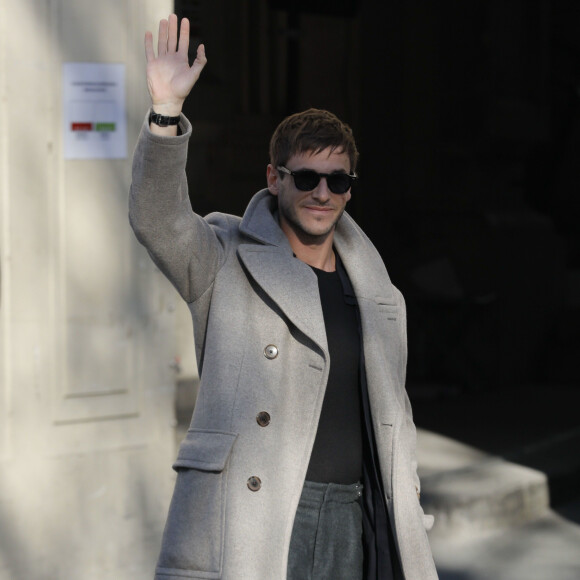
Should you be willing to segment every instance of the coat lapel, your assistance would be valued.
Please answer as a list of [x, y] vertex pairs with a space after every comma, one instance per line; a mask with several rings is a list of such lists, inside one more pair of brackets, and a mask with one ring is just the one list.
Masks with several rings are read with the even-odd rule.
[[396, 304], [393, 287], [381, 256], [364, 233], [349, 215], [344, 213], [336, 229], [334, 239], [334, 244], [347, 271], [357, 297], [375, 304]]
[[263, 246], [256, 244], [247, 244], [239, 246], [239, 255], [248, 272], [269, 297], [276, 303], [292, 324], [317, 344], [323, 351], [327, 353], [327, 343], [316, 275], [307, 265], [292, 256], [292, 253], [282, 248], [271, 246]]
[[393, 423], [398, 405], [397, 386], [401, 380], [401, 356], [402, 350], [401, 321], [399, 317], [404, 316], [382, 258], [370, 241], [350, 216], [345, 213], [338, 225], [335, 234], [335, 246], [347, 272], [356, 296], [361, 318], [367, 384], [375, 428]]
[[271, 299], [275, 302], [292, 324], [312, 340], [327, 354], [327, 345], [325, 328], [316, 275], [308, 265], [293, 257], [292, 250], [275, 217], [276, 199], [266, 190], [261, 190], [251, 201], [244, 215], [240, 229], [241, 233], [252, 239], [248, 243], [239, 245], [238, 254], [249, 274]]

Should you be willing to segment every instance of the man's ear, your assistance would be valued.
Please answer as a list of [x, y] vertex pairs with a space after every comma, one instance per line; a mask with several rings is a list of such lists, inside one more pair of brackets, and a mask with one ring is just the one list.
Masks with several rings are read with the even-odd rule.
[[268, 164], [267, 169], [267, 183], [269, 192], [276, 197], [278, 194], [278, 187], [279, 175], [277, 170], [270, 164]]

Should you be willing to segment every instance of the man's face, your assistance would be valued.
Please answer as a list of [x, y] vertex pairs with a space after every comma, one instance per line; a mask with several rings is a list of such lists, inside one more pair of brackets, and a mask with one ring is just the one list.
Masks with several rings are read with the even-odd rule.
[[[268, 187], [270, 192], [278, 197], [278, 207], [281, 227], [288, 237], [297, 237], [304, 243], [320, 243], [333, 233], [336, 224], [344, 212], [346, 204], [351, 198], [350, 190], [343, 194], [332, 193], [329, 189], [325, 178], [321, 178], [316, 188], [307, 192], [296, 189], [292, 175], [284, 174], [268, 164], [267, 173]], [[309, 169], [317, 172], [330, 174], [335, 172], [350, 173], [350, 163], [347, 153], [327, 150], [317, 153], [304, 153], [295, 155], [289, 159], [285, 166], [288, 170], [295, 171]]]

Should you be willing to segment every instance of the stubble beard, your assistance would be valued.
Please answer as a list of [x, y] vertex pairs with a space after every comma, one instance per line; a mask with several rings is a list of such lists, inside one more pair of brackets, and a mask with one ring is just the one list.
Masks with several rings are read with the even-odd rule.
[[278, 198], [278, 209], [280, 220], [286, 222], [296, 235], [304, 244], [311, 245], [317, 245], [323, 243], [334, 231], [337, 224], [341, 218], [346, 208], [344, 207], [330, 225], [322, 232], [314, 231], [306, 226], [300, 219], [292, 205], [286, 205]]

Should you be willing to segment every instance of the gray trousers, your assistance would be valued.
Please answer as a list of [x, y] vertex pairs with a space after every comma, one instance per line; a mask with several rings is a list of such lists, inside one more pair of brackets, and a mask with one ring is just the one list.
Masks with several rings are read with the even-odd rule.
[[296, 514], [290, 545], [287, 576], [287, 580], [363, 580], [362, 512], [359, 500], [362, 492], [362, 484], [344, 485], [328, 484], [306, 481], [302, 493]]

